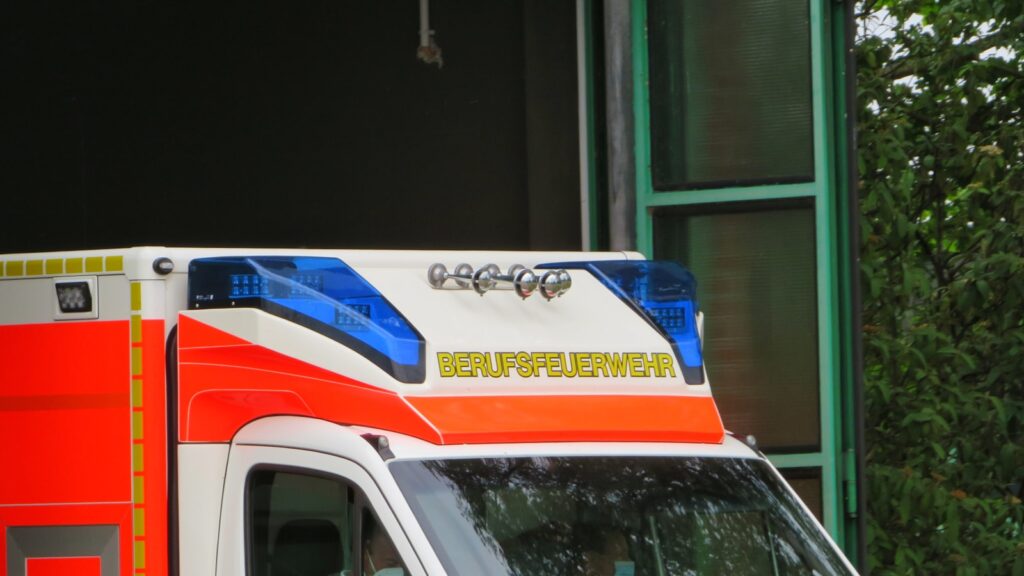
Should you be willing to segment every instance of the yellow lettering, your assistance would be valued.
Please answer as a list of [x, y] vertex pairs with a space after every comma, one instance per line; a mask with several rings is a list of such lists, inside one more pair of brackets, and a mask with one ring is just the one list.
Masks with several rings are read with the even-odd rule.
[[629, 375], [633, 377], [641, 377], [645, 376], [644, 369], [643, 354], [635, 353], [629, 353], [624, 356], [628, 356]]
[[585, 377], [589, 378], [594, 377], [594, 373], [592, 369], [592, 363], [593, 354], [583, 353], [577, 353], [576, 356], [578, 365], [577, 374], [581, 377]]
[[577, 362], [577, 353], [568, 353], [563, 356], [562, 372], [565, 377], [575, 377], [578, 371]]
[[547, 370], [546, 357], [544, 353], [538, 353], [534, 352], [536, 353], [531, 353], [531, 356], [534, 367], [534, 376], [541, 376], [543, 370]]
[[438, 353], [437, 356], [438, 366], [441, 377], [451, 377], [455, 375], [454, 356], [450, 353]]
[[613, 353], [608, 355], [609, 371], [609, 375], [613, 377], [619, 377], [627, 375], [629, 366], [627, 356], [632, 355], [630, 354]]
[[523, 352], [517, 352], [515, 358], [517, 369], [517, 374], [521, 377], [525, 378], [534, 376], [534, 368], [531, 356], [529, 353]]
[[557, 353], [544, 353], [546, 368], [548, 377], [562, 377], [561, 366], [561, 355]]
[[593, 370], [595, 376], [607, 376], [606, 362], [608, 355], [600, 353], [596, 353], [591, 357]]
[[478, 377], [482, 377], [487, 375], [487, 372], [485, 364], [485, 357], [483, 353], [475, 352], [469, 354], [470, 364], [473, 376]]
[[676, 378], [675, 355], [667, 353], [627, 352], [520, 352], [440, 352], [436, 354], [439, 375], [443, 378], [459, 377], [504, 378], [515, 376], [522, 378], [545, 377], [551, 378], [638, 377]]
[[511, 369], [515, 365], [514, 358], [514, 354], [510, 352], [501, 352], [497, 353], [497, 357], [499, 365], [499, 369], [502, 377], [508, 377]]
[[644, 353], [643, 356], [643, 368], [645, 377], [650, 377], [654, 376], [654, 370], [656, 365], [655, 358], [656, 355], [652, 353], [648, 354]]
[[656, 354], [657, 363], [656, 368], [658, 377], [664, 377], [667, 375], [674, 378], [676, 375], [674, 369], [674, 364], [672, 355], [663, 353]]
[[487, 376], [492, 378], [501, 377], [501, 368], [498, 364], [499, 361], [497, 357], [491, 353], [483, 353], [485, 371]]
[[472, 376], [470, 369], [470, 359], [468, 354], [464, 353], [455, 353], [455, 374], [459, 377], [467, 377]]

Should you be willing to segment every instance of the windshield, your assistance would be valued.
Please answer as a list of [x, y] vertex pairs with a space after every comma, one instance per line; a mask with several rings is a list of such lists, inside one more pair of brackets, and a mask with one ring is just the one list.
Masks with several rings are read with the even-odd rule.
[[766, 465], [760, 460], [686, 457], [533, 457], [527, 458], [465, 459], [393, 462], [389, 466], [449, 575], [566, 575], [637, 576], [850, 574], [814, 523]]

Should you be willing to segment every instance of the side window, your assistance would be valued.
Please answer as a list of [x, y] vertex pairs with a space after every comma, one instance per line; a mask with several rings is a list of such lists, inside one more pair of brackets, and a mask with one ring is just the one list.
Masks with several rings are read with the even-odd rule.
[[391, 538], [368, 507], [361, 492], [343, 480], [308, 473], [258, 468], [249, 475], [247, 499], [248, 576], [404, 576], [407, 571]]
[[351, 486], [341, 480], [299, 473], [276, 470], [256, 470], [250, 474], [247, 493], [248, 521], [248, 576], [334, 576], [351, 573], [354, 559], [351, 552], [353, 517], [355, 506], [355, 492]]

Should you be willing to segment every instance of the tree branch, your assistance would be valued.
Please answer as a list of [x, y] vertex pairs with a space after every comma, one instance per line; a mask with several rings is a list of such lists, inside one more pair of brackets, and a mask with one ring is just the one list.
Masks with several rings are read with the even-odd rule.
[[855, 18], [858, 20], [862, 19], [873, 13], [875, 6], [878, 4], [879, 0], [872, 0], [865, 2], [863, 9], [859, 12], [855, 14]]

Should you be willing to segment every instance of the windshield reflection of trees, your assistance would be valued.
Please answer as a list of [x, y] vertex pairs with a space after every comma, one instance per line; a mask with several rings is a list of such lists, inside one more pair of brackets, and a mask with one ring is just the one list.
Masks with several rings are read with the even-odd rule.
[[[455, 496], [462, 520], [470, 525], [482, 544], [511, 575], [606, 575], [789, 574], [839, 574], [846, 573], [825, 542], [798, 511], [794, 501], [775, 482], [759, 462], [741, 459], [652, 458], [531, 458], [405, 462], [395, 464], [424, 466], [436, 482], [442, 482]], [[466, 542], [440, 543], [464, 547]]]

